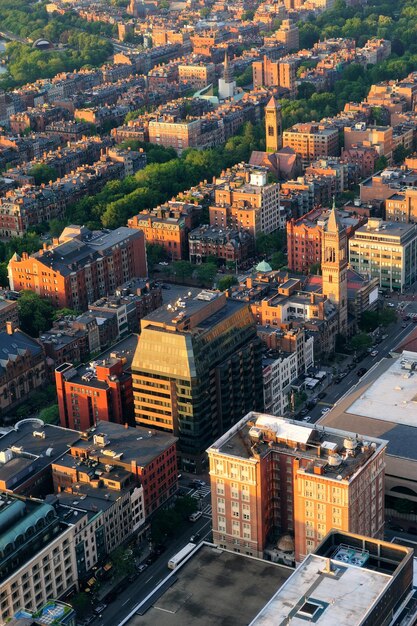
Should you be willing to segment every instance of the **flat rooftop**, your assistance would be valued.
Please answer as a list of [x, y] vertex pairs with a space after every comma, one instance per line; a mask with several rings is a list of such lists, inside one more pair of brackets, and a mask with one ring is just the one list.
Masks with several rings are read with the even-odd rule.
[[[110, 463], [112, 458], [111, 451], [116, 455], [122, 453], [120, 465], [130, 464], [134, 460], [138, 466], [144, 466], [153, 461], [155, 457], [173, 445], [178, 440], [172, 434], [140, 427], [126, 427], [110, 422], [100, 421], [93, 430], [87, 431], [88, 438], [78, 438], [72, 447], [80, 451], [88, 452], [88, 456], [100, 458], [104, 463]], [[94, 443], [94, 435], [107, 435], [108, 443], [104, 444], [98, 442]], [[107, 451], [107, 454], [103, 453], [103, 449]]]
[[[388, 441], [387, 450], [387, 455], [417, 461], [417, 403], [410, 397], [417, 394], [417, 373], [413, 374], [409, 380], [394, 375], [401, 367], [402, 356], [395, 360], [383, 359], [360, 379], [345, 396], [341, 398], [333, 408], [319, 420], [318, 424], [337, 428], [346, 429], [365, 436], [380, 437]], [[402, 390], [393, 390], [393, 381], [397, 381], [396, 386], [403, 386]], [[383, 394], [384, 401], [378, 397], [378, 393]], [[383, 379], [390, 387], [384, 388]], [[410, 353], [415, 355], [417, 361], [417, 353]], [[402, 370], [404, 375], [407, 370]]]
[[151, 601], [151, 606], [144, 614], [135, 616], [128, 622], [128, 626], [206, 626], [216, 625], [231, 626], [241, 626], [250, 622], [275, 592], [288, 578], [293, 570], [289, 568], [243, 555], [222, 550], [203, 543], [196, 553], [182, 566], [173, 572], [174, 583], [160, 595], [156, 594]]
[[362, 623], [370, 608], [389, 585], [392, 579], [389, 575], [357, 566], [351, 566], [343, 561], [331, 559], [332, 566], [337, 573], [333, 575], [328, 574], [328, 558], [310, 553], [302, 563], [251, 623], [251, 626], [272, 626], [289, 623], [293, 626], [306, 626], [306, 622], [320, 624], [324, 626], [349, 626]]
[[393, 360], [391, 366], [368, 387], [353, 403], [346, 412], [352, 414], [412, 426], [417, 426], [417, 353], [404, 351], [399, 359]]
[[366, 437], [366, 442], [357, 436], [356, 431], [348, 431], [334, 428], [322, 427], [293, 420], [255, 412], [250, 412], [209, 447], [209, 451], [217, 451], [224, 455], [241, 459], [256, 459], [255, 454], [263, 458], [274, 452], [282, 452], [297, 457], [300, 462], [299, 473], [314, 474], [317, 467], [321, 469], [320, 474], [329, 479], [349, 481], [368, 461], [373, 455], [378, 453], [387, 445], [384, 440]]

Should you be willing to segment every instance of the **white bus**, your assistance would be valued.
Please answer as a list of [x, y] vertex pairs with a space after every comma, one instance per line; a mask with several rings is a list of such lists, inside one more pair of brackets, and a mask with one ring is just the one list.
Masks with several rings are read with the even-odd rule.
[[173, 570], [196, 548], [196, 544], [192, 543], [189, 543], [183, 548], [169, 560], [168, 564], [168, 568]]

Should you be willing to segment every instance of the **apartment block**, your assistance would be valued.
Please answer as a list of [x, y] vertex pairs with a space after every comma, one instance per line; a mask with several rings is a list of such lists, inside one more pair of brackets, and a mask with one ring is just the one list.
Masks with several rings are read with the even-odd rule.
[[68, 362], [58, 366], [55, 371], [55, 381], [57, 389], [60, 420], [62, 427], [78, 430], [84, 430], [94, 426], [98, 420], [121, 424], [133, 422], [133, 399], [131, 365], [137, 344], [137, 335], [131, 335], [101, 354], [88, 364], [83, 364], [77, 367]]
[[216, 257], [219, 261], [235, 263], [240, 263], [253, 255], [254, 247], [253, 237], [248, 232], [230, 228], [222, 228], [214, 226], [204, 225], [189, 232], [189, 257], [191, 262], [199, 264], [205, 261], [209, 257]]
[[283, 136], [283, 147], [288, 147], [293, 149], [301, 157], [304, 167], [313, 161], [320, 157], [339, 156], [339, 138], [337, 129], [328, 128], [321, 124], [313, 123], [299, 123], [284, 131]]
[[390, 126], [367, 126], [365, 122], [361, 122], [352, 127], [346, 127], [344, 130], [344, 150], [350, 150], [356, 143], [365, 147], [371, 147], [375, 149], [379, 156], [385, 156], [390, 164], [392, 160], [393, 146], [393, 128]]
[[32, 255], [25, 253], [21, 256], [15, 253], [9, 263], [8, 267], [10, 287], [14, 290], [19, 291], [28, 289], [47, 299], [58, 308], [67, 307], [74, 310], [85, 311], [89, 304], [101, 297], [114, 292], [117, 286], [135, 277], [146, 277], [147, 269], [144, 233], [138, 230], [121, 227], [113, 231], [91, 231], [83, 226], [70, 226], [65, 229], [58, 240], [49, 247], [45, 244], [44, 249]]
[[296, 71], [298, 63], [295, 59], [290, 58], [286, 59], [272, 60], [265, 55], [262, 60], [253, 62], [252, 66], [253, 70], [253, 81], [254, 87], [277, 87], [286, 92], [293, 98], [296, 94]]
[[295, 25], [291, 19], [287, 19], [282, 21], [280, 28], [275, 33], [276, 40], [284, 45], [287, 52], [296, 51], [299, 49], [299, 28]]
[[361, 273], [367, 273], [378, 279], [380, 287], [392, 291], [397, 290], [402, 293], [405, 288], [413, 284], [417, 278], [417, 226], [413, 224], [402, 224], [386, 222], [379, 218], [370, 218], [365, 226], [360, 227], [349, 241], [349, 260], [352, 268]]
[[74, 546], [74, 527], [62, 524], [53, 507], [42, 501], [33, 499], [19, 499], [8, 494], [0, 494], [1, 507], [0, 512], [0, 538], [2, 549], [0, 553], [0, 625], [5, 625], [13, 615], [23, 608], [33, 611], [40, 609], [51, 598], [60, 598], [67, 592], [77, 589], [78, 583]]
[[269, 553], [278, 537], [290, 534], [294, 537], [294, 557], [296, 562], [302, 561], [306, 555], [313, 551], [332, 528], [374, 537], [382, 537], [384, 525], [384, 455], [387, 442], [373, 437], [360, 438], [353, 433], [331, 428], [323, 429], [279, 417], [251, 412], [208, 448], [212, 494], [213, 520], [213, 541], [221, 547], [263, 558], [266, 548]]
[[155, 244], [162, 247], [170, 260], [184, 260], [188, 258], [188, 233], [198, 225], [198, 218], [201, 213], [202, 207], [199, 205], [176, 201], [168, 201], [167, 203], [150, 210], [146, 210], [128, 220], [128, 227], [134, 229], [140, 229], [144, 234], [146, 242], [150, 244]]
[[261, 360], [261, 343], [256, 334], [256, 325], [247, 304], [228, 300], [224, 293], [192, 289], [184, 289], [184, 294], [141, 320], [141, 332], [136, 353], [132, 364], [135, 413], [136, 424], [172, 433], [179, 438], [179, 460], [182, 467], [192, 472], [201, 472], [205, 465], [205, 450], [211, 441], [227, 429], [252, 407], [263, 406]]
[[417, 189], [407, 188], [394, 193], [385, 202], [385, 219], [392, 222], [415, 223], [417, 222]]
[[7, 322], [11, 322], [12, 326], [16, 328], [19, 326], [19, 317], [18, 310], [17, 301], [8, 299], [6, 294], [6, 296], [0, 296], [0, 332], [3, 332], [7, 330]]
[[178, 67], [178, 75], [179, 79], [188, 82], [193, 87], [197, 89], [201, 89], [214, 82], [216, 76], [215, 65], [212, 63], [203, 63], [195, 64], [191, 63], [189, 64], [180, 64]]
[[268, 168], [244, 165], [240, 165], [223, 173], [216, 181], [214, 204], [210, 206], [209, 210], [211, 226], [222, 228], [230, 227], [248, 231], [255, 239], [261, 233], [269, 234], [283, 227], [285, 223], [285, 216], [279, 204], [279, 185], [275, 183], [268, 183]]
[[[79, 490], [81, 495], [85, 492], [92, 505], [95, 497], [105, 500], [110, 499], [113, 506], [119, 507], [119, 512], [123, 515], [124, 504], [118, 500], [122, 495], [134, 512], [133, 519], [128, 518], [111, 524], [111, 510], [107, 516], [111, 528], [107, 528], [105, 540], [107, 551], [111, 552], [118, 544], [126, 538], [126, 531], [118, 524], [130, 525], [129, 535], [154, 511], [166, 501], [177, 489], [176, 438], [170, 434], [137, 427], [120, 426], [107, 421], [99, 423], [94, 427], [80, 433], [78, 439], [67, 449], [67, 453], [52, 464], [54, 491], [58, 493], [61, 504], [64, 500], [64, 494], [73, 494], [66, 499], [68, 505], [73, 504], [74, 496]], [[81, 509], [89, 504], [80, 497], [78, 504]], [[98, 511], [103, 508], [102, 504], [96, 507]]]

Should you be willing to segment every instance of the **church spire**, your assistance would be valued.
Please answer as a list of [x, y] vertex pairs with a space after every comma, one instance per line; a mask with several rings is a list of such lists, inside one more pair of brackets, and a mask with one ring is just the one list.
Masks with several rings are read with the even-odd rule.
[[335, 198], [333, 195], [333, 201], [332, 208], [327, 225], [327, 232], [340, 232], [343, 228], [336, 206], [335, 202]]
[[227, 83], [232, 83], [233, 81], [233, 71], [229, 64], [228, 49], [229, 48], [226, 48], [225, 53], [224, 63], [223, 78], [226, 84]]

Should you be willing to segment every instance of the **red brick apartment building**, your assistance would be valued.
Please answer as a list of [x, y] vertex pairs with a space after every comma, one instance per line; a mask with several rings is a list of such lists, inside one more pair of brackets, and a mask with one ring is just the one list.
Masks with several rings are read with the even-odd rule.
[[88, 365], [84, 364], [76, 367], [70, 363], [65, 363], [56, 368], [55, 375], [61, 426], [78, 430], [85, 430], [95, 425], [98, 420], [112, 422], [120, 424], [133, 423], [133, 399], [132, 378], [130, 368], [138, 340], [137, 335], [131, 335], [114, 346]]
[[16, 291], [31, 290], [44, 298], [48, 298], [55, 307], [60, 308], [66, 307], [83, 312], [88, 309], [88, 305], [99, 298], [113, 293], [117, 286], [135, 277], [147, 277], [147, 266], [144, 233], [139, 230], [122, 227], [112, 231], [92, 231], [82, 226], [70, 226], [65, 229], [58, 240], [51, 246], [44, 245], [44, 249], [32, 255], [25, 253], [21, 256], [14, 254], [8, 265], [9, 280], [11, 289]]
[[294, 539], [294, 557], [298, 563], [309, 553], [313, 551], [332, 528], [373, 537], [382, 537], [384, 526], [384, 455], [387, 442], [373, 437], [363, 437], [337, 429], [305, 424], [275, 416], [251, 412], [208, 448], [212, 494], [213, 522], [213, 542], [221, 547], [262, 558], [265, 550], [273, 554], [279, 536], [291, 535]]

